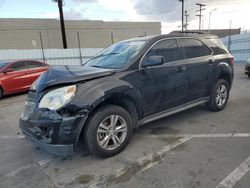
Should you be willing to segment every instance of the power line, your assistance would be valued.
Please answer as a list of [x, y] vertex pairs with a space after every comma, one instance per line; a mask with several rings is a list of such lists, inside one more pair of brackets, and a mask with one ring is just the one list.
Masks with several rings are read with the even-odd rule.
[[202, 16], [202, 11], [206, 9], [202, 7], [205, 7], [206, 5], [200, 3], [196, 3], [197, 6], [199, 6], [199, 10], [195, 11], [200, 13], [197, 15], [195, 15], [199, 17], [199, 30], [201, 30], [201, 18], [203, 15]]

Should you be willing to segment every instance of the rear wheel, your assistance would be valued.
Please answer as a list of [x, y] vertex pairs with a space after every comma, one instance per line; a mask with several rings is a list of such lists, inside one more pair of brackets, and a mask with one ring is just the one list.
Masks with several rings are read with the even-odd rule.
[[208, 109], [212, 111], [220, 111], [224, 109], [227, 104], [229, 96], [229, 85], [227, 81], [223, 79], [219, 79], [215, 85], [210, 96], [210, 99], [208, 103], [207, 104]]
[[250, 78], [250, 74], [248, 74], [249, 79]]
[[85, 139], [87, 146], [91, 153], [99, 157], [110, 157], [117, 154], [123, 150], [128, 144], [132, 134], [132, 119], [130, 114], [124, 109], [118, 106], [112, 105], [108, 105], [100, 108], [91, 116], [86, 125], [85, 134]]

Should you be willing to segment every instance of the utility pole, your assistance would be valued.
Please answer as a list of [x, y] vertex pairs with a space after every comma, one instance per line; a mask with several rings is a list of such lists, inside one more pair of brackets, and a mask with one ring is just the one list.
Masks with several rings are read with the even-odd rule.
[[63, 48], [66, 49], [67, 49], [67, 42], [65, 28], [64, 18], [63, 11], [63, 0], [51, 0], [53, 1], [57, 3], [58, 3], [58, 5], [60, 17], [61, 32], [62, 34]]
[[201, 30], [201, 18], [203, 15], [202, 16], [202, 11], [206, 9], [202, 7], [205, 7], [206, 5], [200, 3], [196, 3], [197, 6], [199, 6], [199, 10], [195, 11], [200, 13], [197, 15], [195, 15], [199, 17], [199, 30]]
[[182, 2], [182, 31], [184, 31], [184, 0], [179, 0], [179, 2]]
[[188, 24], [189, 26], [188, 22], [189, 20], [188, 19], [189, 15], [187, 11], [185, 11], [185, 29], [187, 32], [188, 28]]

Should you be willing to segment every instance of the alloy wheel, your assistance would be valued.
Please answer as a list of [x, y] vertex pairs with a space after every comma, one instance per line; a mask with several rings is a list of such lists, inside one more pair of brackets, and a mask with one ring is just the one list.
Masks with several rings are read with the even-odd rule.
[[97, 132], [97, 141], [100, 147], [106, 150], [113, 150], [119, 147], [124, 141], [127, 135], [127, 133], [128, 129], [127, 124], [123, 117], [119, 115], [110, 115], [103, 120], [98, 127]]
[[216, 99], [215, 97], [216, 103], [216, 104], [218, 107], [222, 107], [226, 102], [227, 101], [228, 91], [226, 85], [222, 84], [217, 88], [216, 95]]

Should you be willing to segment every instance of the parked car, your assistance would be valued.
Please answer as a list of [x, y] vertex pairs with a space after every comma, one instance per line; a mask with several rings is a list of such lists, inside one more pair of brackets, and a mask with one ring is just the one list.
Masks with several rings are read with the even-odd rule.
[[245, 67], [245, 74], [247, 74], [250, 79], [250, 59], [249, 59], [246, 64]]
[[141, 125], [195, 106], [206, 103], [209, 110], [220, 111], [224, 109], [227, 103], [233, 80], [233, 58], [216, 36], [206, 34], [184, 33], [174, 33], [176, 34], [142, 37], [118, 42], [105, 49], [80, 68], [66, 66], [62, 67], [53, 67], [41, 76], [33, 85], [30, 90], [24, 111], [20, 118], [20, 128], [25, 136], [38, 146], [53, 154], [64, 156], [71, 156], [80, 138], [84, 140], [89, 151], [99, 157], [110, 157], [122, 151], [129, 142], [133, 129]]
[[33, 82], [44, 72], [48, 70], [48, 64], [41, 62], [37, 61], [25, 60], [21, 60], [19, 61], [0, 61], [0, 99], [5, 95], [6, 95], [28, 91]]

